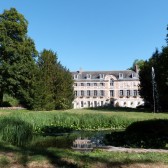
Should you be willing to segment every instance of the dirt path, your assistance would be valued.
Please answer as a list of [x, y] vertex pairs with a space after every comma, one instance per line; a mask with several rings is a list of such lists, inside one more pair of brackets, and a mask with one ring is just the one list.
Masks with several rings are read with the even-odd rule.
[[132, 153], [130, 152], [142, 153], [151, 152], [168, 153], [168, 150], [162, 149], [147, 149], [135, 148], [131, 148], [117, 147], [111, 146], [108, 146], [104, 147], [100, 147], [97, 149], [101, 149], [107, 151], [118, 151]]

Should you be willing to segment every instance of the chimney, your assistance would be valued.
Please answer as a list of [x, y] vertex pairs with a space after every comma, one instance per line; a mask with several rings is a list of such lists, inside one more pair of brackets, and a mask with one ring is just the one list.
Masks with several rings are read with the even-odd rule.
[[135, 71], [138, 75], [140, 70], [138, 65], [136, 63], [135, 67]]

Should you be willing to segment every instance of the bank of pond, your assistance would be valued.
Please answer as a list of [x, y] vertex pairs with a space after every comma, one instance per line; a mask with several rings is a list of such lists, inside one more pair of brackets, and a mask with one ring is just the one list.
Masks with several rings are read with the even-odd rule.
[[73, 146], [73, 142], [77, 139], [90, 139], [94, 147], [106, 145], [129, 147], [148, 148], [158, 148], [167, 149], [168, 139], [168, 120], [156, 118], [144, 120], [136, 118], [130, 118], [122, 116], [97, 113], [93, 114], [89, 113], [80, 114], [76, 113], [63, 113], [31, 112], [16, 112], [5, 115], [1, 115], [0, 122], [0, 140], [11, 143], [12, 145], [21, 146], [25, 146], [29, 145], [41, 148], [51, 147], [66, 148], [70, 148]]

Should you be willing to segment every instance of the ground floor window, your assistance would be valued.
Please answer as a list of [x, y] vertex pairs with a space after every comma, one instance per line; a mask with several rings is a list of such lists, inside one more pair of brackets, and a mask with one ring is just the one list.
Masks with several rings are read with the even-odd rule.
[[90, 107], [90, 101], [88, 101], [88, 107]]
[[83, 101], [81, 101], [81, 107], [85, 106], [84, 105]]
[[94, 107], [97, 107], [97, 101], [94, 101]]

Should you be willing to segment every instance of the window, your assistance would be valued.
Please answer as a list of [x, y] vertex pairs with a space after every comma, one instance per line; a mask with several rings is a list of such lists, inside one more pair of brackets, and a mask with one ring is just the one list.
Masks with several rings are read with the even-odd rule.
[[87, 96], [90, 96], [90, 90], [87, 90]]
[[114, 90], [110, 90], [110, 97], [114, 97]]
[[104, 96], [104, 91], [102, 90], [100, 90], [100, 96]]
[[103, 106], [104, 105], [102, 100], [101, 102], [101, 106]]
[[127, 97], [130, 97], [130, 90], [127, 90]]
[[74, 79], [78, 79], [78, 74], [74, 74]]
[[88, 107], [90, 107], [90, 101], [88, 101]]
[[114, 86], [114, 80], [112, 79], [110, 79], [110, 86]]
[[74, 86], [77, 86], [77, 83], [74, 83]]
[[97, 86], [97, 83], [94, 83], [94, 86]]
[[136, 90], [133, 91], [133, 96], [137, 97], [136, 96], [138, 95], [138, 91]]
[[104, 86], [104, 83], [100, 83], [100, 86]]
[[102, 79], [104, 78], [104, 74], [99, 74], [99, 78]]
[[131, 76], [133, 77], [131, 78], [133, 78], [137, 77], [136, 76], [135, 72], [134, 74], [133, 72]]
[[94, 107], [97, 107], [97, 101], [94, 101]]
[[87, 74], [86, 77], [87, 79], [91, 79], [91, 75], [89, 74]]
[[74, 92], [75, 96], [76, 98], [77, 96], [77, 91]]
[[121, 90], [120, 89], [119, 96], [124, 96], [124, 92], [125, 91]]
[[97, 90], [94, 90], [94, 96], [97, 96]]
[[119, 73], [119, 79], [123, 79], [123, 73]]
[[81, 101], [81, 107], [85, 106], [84, 105], [83, 101]]
[[90, 83], [87, 83], [87, 86], [90, 86]]
[[81, 96], [84, 96], [84, 92], [85, 91], [81, 90]]
[[81, 86], [84, 86], [84, 83], [81, 83]]

